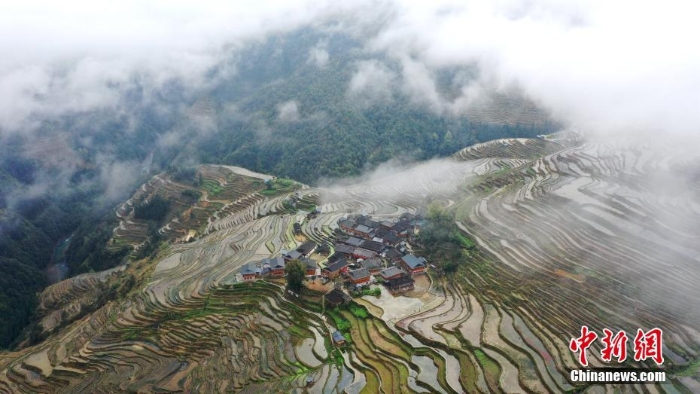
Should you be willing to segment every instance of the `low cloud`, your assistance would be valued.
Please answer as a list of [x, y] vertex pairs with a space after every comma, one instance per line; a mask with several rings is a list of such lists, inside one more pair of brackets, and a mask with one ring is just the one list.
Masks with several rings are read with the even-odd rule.
[[[237, 72], [238, 50], [303, 26], [330, 34], [300, 49], [310, 67], [335, 67], [331, 35], [347, 35], [361, 44], [355, 62], [338, 66], [354, 68], [345, 89], [348, 101], [363, 108], [390, 103], [401, 94], [412, 104], [446, 116], [474, 116], [474, 112], [511, 100], [526, 99], [525, 113], [532, 107], [543, 108], [557, 120], [588, 134], [595, 133], [606, 136], [647, 133], [665, 135], [699, 135], [700, 112], [695, 109], [700, 99], [700, 52], [692, 39], [700, 34], [692, 4], [675, 0], [663, 3], [622, 1], [613, 3], [604, 1], [507, 0], [492, 2], [440, 0], [434, 2], [370, 1], [329, 2], [264, 0], [243, 5], [211, 0], [196, 2], [111, 2], [100, 0], [88, 3], [70, 0], [55, 4], [30, 0], [0, 6], [0, 92], [0, 138], [19, 133], [33, 136], [42, 121], [68, 114], [100, 113], [91, 117], [76, 117], [75, 122], [91, 122], [109, 117], [120, 118], [119, 126], [134, 131], [140, 119], [135, 107], [159, 107], [159, 100], [171, 100], [165, 117], [182, 115], [188, 105], [171, 102], [191, 102]], [[186, 133], [194, 132], [208, 135], [219, 130], [208, 115], [194, 114], [188, 123], [162, 133], [157, 145], [166, 148], [177, 144]], [[299, 101], [286, 101], [277, 106], [278, 122], [331, 121], [309, 106], [301, 117]], [[134, 164], [117, 165], [107, 160], [106, 178], [111, 172], [129, 175]], [[250, 125], [261, 136], [271, 135], [273, 126], [265, 121]], [[73, 139], [89, 147], [94, 126]], [[71, 160], [60, 172], [71, 175], [79, 165]], [[240, 123], [249, 122], [253, 115], [233, 111]], [[224, 106], [214, 116], [231, 114]], [[31, 193], [47, 189], [37, 184]], [[57, 134], [67, 134], [71, 131], [52, 130]]]
[[[231, 52], [275, 33], [281, 33], [307, 25], [326, 22], [342, 15], [355, 15], [366, 6], [364, 1], [354, 1], [346, 5], [313, 2], [308, 0], [264, 0], [245, 4], [206, 0], [194, 4], [181, 1], [170, 2], [166, 5], [155, 1], [127, 1], [116, 3], [100, 0], [87, 3], [75, 0], [68, 0], [57, 5], [34, 0], [0, 6], [0, 51], [6, 55], [0, 60], [0, 136], [31, 130], [36, 127], [36, 119], [70, 113], [117, 107], [120, 95], [136, 84], [148, 94], [175, 80], [193, 93], [212, 86], [236, 71], [236, 65], [231, 63]], [[320, 45], [312, 54], [317, 65], [324, 67], [328, 53]]]
[[[691, 38], [700, 35], [700, 27], [694, 19], [695, 11], [690, 3], [678, 1], [669, 3], [624, 1], [612, 3], [603, 1], [578, 2], [524, 1], [485, 2], [444, 1], [398, 5], [396, 14], [370, 41], [368, 49], [401, 61], [404, 91], [437, 111], [470, 100], [469, 96], [448, 100], [435, 94], [433, 72], [446, 68], [478, 65], [480, 85], [497, 92], [515, 86], [536, 103], [549, 111], [558, 119], [588, 132], [615, 133], [643, 130], [670, 132], [697, 133], [700, 126], [700, 113], [690, 107], [700, 99], [700, 53]], [[469, 83], [455, 87], [469, 95]]]
[[329, 58], [329, 54], [327, 50], [327, 41], [320, 41], [317, 45], [313, 47], [309, 50], [308, 63], [314, 65], [319, 68], [323, 68], [327, 65]]
[[379, 103], [385, 103], [391, 100], [397, 77], [396, 73], [388, 68], [385, 64], [377, 60], [360, 61], [357, 65], [357, 71], [353, 74], [348, 87], [348, 97], [353, 101], [361, 105], [366, 106]]
[[[480, 90], [500, 92], [514, 88], [561, 120], [587, 131], [620, 132], [639, 129], [696, 133], [700, 125], [700, 113], [693, 108], [700, 98], [700, 53], [692, 39], [700, 34], [692, 3], [675, 0], [669, 2], [597, 1], [510, 0], [491, 2], [443, 0], [432, 2], [385, 1], [379, 4], [356, 0], [347, 3], [265, 0], [243, 5], [207, 0], [193, 4], [176, 0], [164, 6], [155, 1], [114, 3], [103, 0], [87, 3], [71, 0], [55, 5], [32, 0], [0, 7], [0, 49], [5, 55], [0, 61], [0, 134], [35, 128], [37, 119], [67, 113], [118, 107], [122, 93], [137, 85], [149, 93], [175, 80], [194, 93], [237, 71], [230, 52], [268, 36], [305, 26], [324, 27], [320, 31], [347, 33], [364, 43], [365, 54], [378, 59], [361, 62], [348, 87], [348, 96], [380, 102], [390, 99], [394, 86], [414, 103], [444, 114], [461, 114]], [[447, 95], [440, 91], [436, 75], [443, 69], [475, 67], [479, 70], [476, 80], [455, 80], [449, 88], [458, 95]], [[329, 67], [328, 42], [322, 39], [308, 51], [308, 62], [317, 67]], [[388, 69], [384, 60], [400, 66]]]
[[355, 204], [359, 201], [365, 201], [369, 203], [400, 204], [404, 202], [409, 202], [415, 206], [419, 206], [426, 202], [426, 198], [452, 196], [471, 177], [475, 175], [473, 171], [474, 164], [467, 162], [459, 162], [450, 158], [434, 159], [417, 163], [412, 161], [408, 157], [400, 160], [396, 159], [383, 163], [372, 170], [368, 170], [360, 176], [337, 180], [320, 181], [322, 203], [336, 203], [345, 201]]
[[132, 190], [134, 181], [140, 174], [143, 167], [141, 163], [134, 161], [129, 161], [123, 162], [111, 160], [108, 158], [101, 158], [100, 173], [100, 178], [103, 188], [102, 198], [107, 201], [114, 202], [120, 201], [130, 194]]
[[443, 100], [437, 90], [434, 78], [430, 69], [424, 64], [407, 57], [401, 58], [402, 72], [402, 90], [412, 101], [416, 105], [426, 107], [437, 113], [443, 112]]
[[278, 111], [278, 120], [281, 122], [296, 122], [300, 120], [300, 116], [298, 106], [298, 102], [291, 100], [278, 105], [277, 109]]

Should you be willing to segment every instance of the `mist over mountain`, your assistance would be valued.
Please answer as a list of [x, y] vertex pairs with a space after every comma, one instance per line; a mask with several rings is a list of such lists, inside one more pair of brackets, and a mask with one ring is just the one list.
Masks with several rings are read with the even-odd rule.
[[[316, 141], [331, 140], [337, 159], [325, 158], [319, 175], [339, 177], [395, 156], [397, 151], [422, 158], [449, 154], [467, 144], [494, 137], [473, 136], [471, 123], [541, 124], [547, 122], [576, 127], [586, 133], [695, 132], [698, 120], [688, 106], [697, 101], [697, 54], [683, 45], [695, 28], [680, 6], [635, 5], [635, 15], [627, 17], [623, 5], [607, 6], [602, 2], [573, 3], [504, 1], [485, 5], [469, 2], [408, 3], [352, 1], [343, 6], [314, 2], [261, 2], [243, 7], [205, 1], [199, 8], [178, 3], [154, 13], [155, 7], [126, 3], [103, 13], [101, 1], [87, 6], [70, 1], [61, 7], [43, 7], [37, 2], [5, 7], [2, 26], [4, 38], [24, 34], [23, 44], [7, 39], [0, 43], [7, 56], [0, 63], [1, 96], [0, 135], [4, 144], [23, 159], [36, 162], [42, 143], [53, 145], [53, 162], [54, 173], [38, 177], [54, 180], [51, 189], [63, 184], [86, 166], [101, 173], [91, 181], [106, 189], [114, 181], [109, 172], [119, 171], [123, 178], [136, 179], [151, 152], [164, 158], [155, 162], [160, 167], [173, 158], [195, 162], [232, 162], [282, 174], [304, 163], [290, 159], [269, 161], [303, 147], [289, 144], [301, 129]], [[335, 129], [355, 135], [379, 147], [379, 151], [346, 156]], [[309, 166], [288, 175], [310, 182], [317, 176]], [[48, 179], [36, 179], [31, 194], [42, 194]], [[412, 136], [392, 140], [392, 127]], [[390, 147], [404, 141], [418, 148]], [[310, 149], [298, 155], [317, 160]], [[196, 135], [198, 147], [187, 142]], [[659, 29], [645, 29], [652, 21]], [[396, 119], [406, 119], [406, 125], [396, 124]], [[83, 17], [88, 23], [70, 23]], [[112, 186], [110, 197], [120, 188]]]
[[[147, 198], [123, 203], [167, 170], [166, 181], [197, 184], [188, 194], [175, 195], [173, 207], [196, 201], [204, 183], [222, 175], [216, 173], [203, 181], [201, 165], [231, 165], [320, 187], [330, 194], [316, 202], [355, 209], [353, 199], [384, 200], [400, 205], [407, 194], [415, 206], [436, 194], [454, 204], [452, 194], [463, 189], [476, 195], [519, 183], [522, 176], [509, 173], [528, 160], [545, 160], [548, 173], [588, 177], [587, 156], [596, 157], [591, 174], [629, 179], [626, 171], [636, 171], [634, 180], [653, 202], [642, 222], [653, 221], [694, 231], [693, 215], [653, 208], [675, 198], [693, 201], [697, 188], [696, 150], [700, 125], [700, 52], [692, 39], [700, 34], [693, 7], [685, 2], [523, 1], [454, 1], [420, 2], [352, 0], [344, 3], [308, 1], [258, 1], [244, 5], [208, 0], [197, 2], [81, 2], [69, 0], [56, 5], [35, 1], [0, 6], [0, 160], [0, 313], [7, 317], [0, 325], [0, 348], [40, 341], [25, 327], [37, 327], [36, 294], [48, 284], [47, 269], [61, 263], [69, 276], [104, 270], [157, 254], [173, 209], [138, 229], [140, 250], [129, 240], [115, 241], [128, 220], [114, 215], [118, 207], [149, 209]], [[563, 130], [576, 131], [576, 143], [586, 138], [585, 153], [578, 156], [576, 144], [534, 149], [514, 158], [493, 153], [470, 155], [462, 148], [501, 138], [533, 138]], [[458, 219], [491, 235], [479, 243], [497, 256], [496, 244], [508, 250], [510, 230], [494, 227], [466, 213], [474, 201], [459, 202]], [[683, 234], [678, 266], [693, 273], [692, 235]], [[490, 162], [473, 170], [480, 182], [471, 187], [465, 179], [459, 157]], [[677, 313], [694, 293], [680, 303], [645, 301]], [[523, 255], [500, 253], [501, 262], [517, 268]], [[638, 245], [641, 233], [627, 229], [626, 245]], [[520, 233], [529, 243], [544, 242], [532, 230]], [[567, 216], [560, 199], [552, 199], [551, 211]], [[562, 162], [546, 162], [556, 149], [562, 149]], [[528, 172], [536, 184], [546, 191], [547, 182]], [[628, 168], [635, 159], [652, 167]], [[628, 153], [608, 153], [613, 145]], [[250, 181], [250, 190], [262, 190], [262, 186]], [[583, 225], [586, 234], [599, 230]], [[408, 174], [402, 179], [393, 179], [395, 173]]]
[[[46, 239], [48, 245], [55, 245], [80, 229], [65, 254], [70, 274], [108, 268], [123, 260], [126, 250], [103, 250], [114, 224], [113, 206], [130, 195], [136, 186], [157, 172], [171, 168], [187, 168], [202, 163], [232, 164], [309, 183], [361, 173], [389, 159], [419, 160], [448, 155], [464, 146], [480, 141], [509, 136], [533, 136], [555, 130], [556, 122], [520, 94], [511, 95], [494, 91], [489, 100], [497, 102], [497, 109], [476, 110], [473, 117], [448, 115], [415, 102], [396, 80], [378, 91], [375, 81], [383, 72], [399, 76], [402, 67], [397, 62], [364, 52], [362, 41], [350, 32], [328, 28], [295, 26], [295, 30], [269, 34], [221, 51], [217, 62], [212, 63], [194, 84], [184, 76], [175, 75], [165, 78], [140, 69], [129, 69], [122, 78], [104, 75], [97, 69], [89, 73], [97, 79], [84, 79], [83, 58], [58, 70], [53, 66], [42, 69], [50, 82], [45, 87], [13, 105], [27, 104], [1, 116], [0, 207], [32, 224], [28, 231]], [[460, 70], [452, 68], [439, 73], [439, 87], [448, 95], [464, 77]], [[40, 272], [48, 266], [53, 256], [49, 251], [24, 262]], [[9, 259], [17, 256], [14, 247], [2, 251]], [[7, 73], [5, 83], [21, 81]], [[111, 63], [91, 63], [93, 67], [111, 67]], [[44, 279], [37, 279], [31, 288], [37, 290]], [[77, 85], [82, 90], [73, 93], [68, 87]], [[26, 245], [24, 237], [10, 241]], [[13, 220], [2, 225], [11, 229]], [[63, 100], [75, 100], [70, 106]]]

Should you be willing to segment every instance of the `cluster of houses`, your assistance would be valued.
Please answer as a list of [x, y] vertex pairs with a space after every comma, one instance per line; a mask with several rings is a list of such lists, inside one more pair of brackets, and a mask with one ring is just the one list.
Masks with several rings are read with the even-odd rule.
[[409, 252], [406, 246], [408, 239], [413, 236], [418, 222], [411, 214], [403, 214], [399, 221], [375, 221], [370, 216], [358, 215], [349, 217], [338, 222], [339, 229], [334, 247], [334, 253], [329, 256], [327, 265], [322, 269], [321, 274], [324, 278], [333, 279], [342, 277], [348, 287], [353, 288], [365, 286], [379, 279], [390, 293], [394, 294], [414, 289], [414, 276], [425, 273], [427, 266], [427, 262], [424, 258], [416, 256]]
[[[407, 247], [407, 241], [413, 236], [419, 222], [411, 214], [405, 214], [397, 221], [376, 221], [365, 215], [357, 215], [339, 220], [334, 245], [319, 245], [310, 241], [304, 242], [295, 250], [282, 252], [279, 256], [250, 263], [239, 271], [243, 281], [252, 281], [264, 276], [283, 278], [285, 265], [290, 260], [299, 260], [305, 265], [307, 278], [315, 278], [320, 275], [326, 280], [341, 278], [348, 288], [354, 290], [378, 281], [382, 283], [390, 293], [395, 294], [414, 289], [414, 276], [425, 273], [428, 265], [426, 260], [411, 253]], [[316, 251], [322, 254], [328, 254], [325, 266], [319, 270], [318, 264], [309, 256]]]
[[281, 278], [285, 276], [285, 267], [287, 262], [293, 260], [300, 260], [305, 267], [306, 271], [306, 276], [310, 278], [319, 275], [317, 262], [309, 258], [312, 253], [317, 250], [318, 245], [311, 241], [303, 243], [295, 250], [285, 252], [276, 257], [266, 258], [262, 260], [249, 263], [243, 266], [239, 271], [242, 281], [247, 282], [256, 280], [264, 276], [274, 278]]

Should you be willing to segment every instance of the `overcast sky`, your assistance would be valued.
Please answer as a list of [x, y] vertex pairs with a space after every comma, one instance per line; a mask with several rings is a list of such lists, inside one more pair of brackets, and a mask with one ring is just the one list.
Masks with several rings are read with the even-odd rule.
[[[127, 83], [134, 74], [145, 75], [155, 89], [169, 78], [178, 77], [191, 89], [203, 88], [205, 72], [220, 62], [230, 51], [271, 34], [309, 25], [327, 26], [361, 35], [367, 52], [385, 55], [401, 64], [401, 79], [381, 64], [371, 61], [356, 65], [367, 74], [357, 74], [346, 89], [351, 96], [360, 86], [373, 86], [373, 72], [387, 86], [398, 82], [402, 92], [421, 99], [417, 103], [446, 114], [459, 113], [461, 107], [485, 85], [505, 89], [516, 86], [557, 117], [585, 131], [614, 132], [656, 131], [697, 133], [700, 128], [700, 52], [696, 37], [700, 37], [697, 6], [691, 1], [522, 1], [518, 0], [485, 2], [481, 1], [345, 1], [263, 0], [230, 2], [209, 0], [187, 1], [81, 1], [67, 0], [59, 2], [39, 1], [3, 2], [0, 6], [0, 121], [3, 134], [28, 127], [27, 118], [114, 106], [120, 94], [112, 88], [114, 84]], [[436, 92], [433, 73], [443, 67], [464, 66], [477, 63], [482, 73], [478, 84], [465, 85], [460, 100], [447, 100]], [[329, 59], [322, 42], [309, 55], [309, 65], [324, 67]], [[370, 96], [381, 99], [387, 95], [374, 91]], [[379, 29], [363, 29], [361, 25], [371, 24]], [[281, 115], [291, 108], [280, 108]]]

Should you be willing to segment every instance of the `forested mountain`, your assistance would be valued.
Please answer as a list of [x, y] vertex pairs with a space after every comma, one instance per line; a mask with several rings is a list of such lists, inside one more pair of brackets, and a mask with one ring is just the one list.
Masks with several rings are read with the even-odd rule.
[[[390, 159], [419, 160], [448, 155], [470, 144], [502, 137], [530, 137], [555, 130], [555, 124], [524, 97], [493, 91], [486, 111], [454, 113], [445, 108], [425, 105], [396, 82], [403, 66], [381, 55], [364, 51], [358, 40], [342, 32], [327, 33], [305, 28], [287, 34], [273, 35], [260, 42], [250, 42], [231, 52], [210, 73], [208, 81], [194, 90], [176, 78], [159, 85], [159, 89], [146, 89], [148, 76], [135, 75], [130, 86], [111, 86], [118, 98], [118, 110], [101, 109], [36, 119], [34, 132], [4, 135], [0, 148], [0, 252], [1, 264], [0, 308], [4, 317], [0, 323], [0, 347], [7, 347], [30, 318], [34, 293], [45, 285], [44, 272], [56, 243], [74, 233], [65, 255], [70, 274], [105, 269], [120, 263], [126, 256], [127, 249], [104, 249], [111, 235], [114, 205], [130, 194], [139, 182], [162, 170], [201, 163], [230, 164], [314, 184], [322, 179], [356, 175]], [[434, 76], [437, 92], [444, 98], [454, 98], [465, 78], [473, 78], [478, 70], [449, 68]]]
[[[359, 44], [343, 34], [323, 36], [311, 30], [301, 30], [285, 36], [272, 37], [263, 45], [253, 47], [241, 54], [236, 74], [202, 96], [193, 108], [201, 110], [189, 118], [205, 125], [206, 129], [177, 135], [189, 143], [179, 144], [163, 157], [163, 164], [169, 163], [173, 158], [210, 163], [236, 164], [262, 172], [285, 175], [313, 185], [320, 177], [338, 177], [357, 174], [391, 158], [414, 159], [418, 160], [447, 155], [474, 143], [504, 137], [531, 137], [555, 130], [555, 126], [543, 113], [530, 107], [524, 96], [514, 99], [499, 96], [491, 103], [503, 113], [495, 115], [474, 112], [474, 116], [453, 116], [416, 103], [390, 83], [384, 86], [353, 89], [353, 79], [361, 76], [363, 68], [377, 68], [389, 78], [400, 72], [400, 65], [362, 52]], [[455, 95], [453, 82], [472, 73], [457, 69], [449, 69], [436, 76], [437, 89], [446, 96]], [[322, 67], [311, 62], [309, 56], [321, 44], [328, 59]]]

